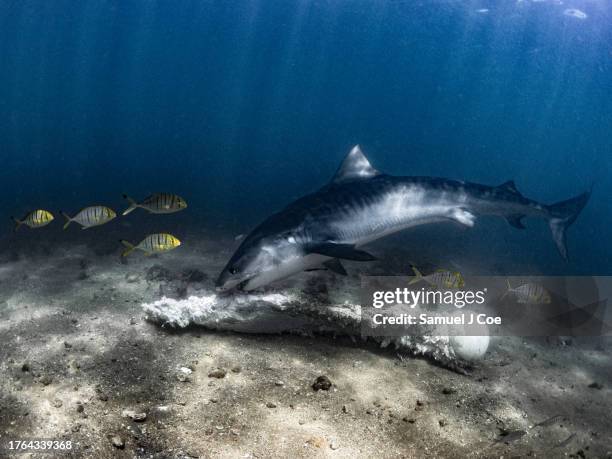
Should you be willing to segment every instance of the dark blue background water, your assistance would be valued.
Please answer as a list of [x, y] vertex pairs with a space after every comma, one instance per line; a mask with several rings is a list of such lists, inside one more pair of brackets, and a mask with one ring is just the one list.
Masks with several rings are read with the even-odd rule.
[[[549, 203], [575, 195], [595, 183], [594, 197], [568, 235], [574, 262], [564, 269], [581, 273], [612, 273], [611, 142], [612, 108], [612, 7], [604, 1], [547, 2], [325, 1], [7, 1], [0, 4], [0, 205], [6, 224], [0, 232], [5, 241], [14, 241], [8, 216], [39, 207], [73, 211], [95, 202], [122, 208], [122, 191], [140, 199], [152, 191], [165, 190], [183, 194], [190, 202], [189, 214], [176, 221], [234, 231], [247, 229], [289, 201], [324, 184], [352, 145], [359, 142], [376, 167], [389, 173], [405, 175], [435, 175], [494, 184], [513, 178], [524, 195]], [[482, 241], [485, 256], [526, 257], [553, 266], [562, 266], [544, 223], [531, 223], [528, 232], [519, 232], [502, 223], [487, 222], [456, 240]], [[579, 7], [589, 15], [585, 20], [562, 15], [567, 7]], [[508, 253], [506, 247], [524, 247], [524, 252]]]

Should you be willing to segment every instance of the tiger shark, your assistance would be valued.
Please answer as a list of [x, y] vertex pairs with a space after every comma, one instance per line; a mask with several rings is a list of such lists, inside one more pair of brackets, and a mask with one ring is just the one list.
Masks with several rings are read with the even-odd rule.
[[237, 289], [247, 291], [256, 289], [306, 270], [328, 269], [340, 274], [347, 274], [339, 260], [370, 261], [375, 259], [363, 246], [393, 233], [421, 225], [450, 221], [471, 228], [478, 217], [489, 215], [505, 218], [511, 226], [524, 230], [523, 217], [541, 217], [548, 221], [554, 241], [562, 257], [567, 261], [566, 230], [575, 220], [589, 199], [590, 191], [551, 205], [546, 205], [524, 197], [511, 180], [497, 186], [490, 186], [442, 178], [393, 176], [382, 173], [374, 168], [359, 147], [355, 146], [347, 155], [329, 183], [317, 191], [294, 201], [281, 211], [270, 216], [245, 238], [222, 271], [216, 283], [218, 291]]

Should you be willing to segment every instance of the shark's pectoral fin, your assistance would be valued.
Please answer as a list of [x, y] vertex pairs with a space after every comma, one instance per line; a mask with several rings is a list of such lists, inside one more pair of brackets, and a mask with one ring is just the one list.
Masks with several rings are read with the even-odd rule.
[[463, 225], [470, 227], [474, 226], [475, 221], [476, 217], [473, 213], [463, 208], [457, 208], [453, 210], [453, 211], [450, 217], [453, 220]]
[[354, 244], [347, 244], [328, 242], [322, 242], [320, 243], [314, 243], [308, 244], [305, 248], [306, 252], [310, 253], [314, 253], [335, 258], [357, 261], [372, 261], [376, 259], [374, 256], [365, 251], [356, 249]]
[[518, 214], [514, 214], [516, 215], [511, 215], [506, 217], [506, 219], [510, 225], [516, 228], [521, 229], [527, 229], [524, 225], [521, 220], [524, 216], [525, 215]]
[[336, 258], [329, 260], [322, 264], [326, 267], [326, 268], [335, 273], [343, 276], [347, 276], [347, 272], [341, 263], [337, 258]]

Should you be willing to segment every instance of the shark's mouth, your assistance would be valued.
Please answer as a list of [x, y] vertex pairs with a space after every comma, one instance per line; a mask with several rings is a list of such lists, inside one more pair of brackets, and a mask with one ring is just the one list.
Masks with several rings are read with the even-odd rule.
[[233, 282], [229, 285], [217, 287], [217, 292], [222, 293], [230, 294], [235, 293], [245, 293], [249, 291], [248, 285], [256, 276], [256, 274], [245, 276], [242, 280]]
[[222, 294], [236, 292], [247, 292], [246, 286], [257, 274], [246, 274], [240, 279], [229, 279], [224, 282], [217, 281], [216, 286], [216, 292]]

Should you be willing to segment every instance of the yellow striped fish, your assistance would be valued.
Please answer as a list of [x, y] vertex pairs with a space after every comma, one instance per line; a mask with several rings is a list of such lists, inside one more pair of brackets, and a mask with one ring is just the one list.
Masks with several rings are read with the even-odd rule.
[[81, 225], [83, 230], [92, 227], [102, 225], [114, 219], [117, 215], [114, 210], [108, 207], [98, 205], [100, 206], [93, 206], [87, 207], [78, 212], [74, 217], [71, 217], [65, 213], [61, 212], [66, 219], [66, 223], [64, 225], [64, 230], [69, 226], [71, 222], [75, 222]]
[[412, 266], [415, 277], [409, 283], [409, 285], [422, 281], [426, 282], [430, 285], [440, 289], [459, 289], [465, 286], [465, 282], [460, 272], [441, 269], [439, 269], [425, 277], [415, 266]]
[[27, 226], [31, 228], [39, 228], [45, 226], [54, 220], [54, 216], [48, 211], [40, 209], [38, 209], [31, 212], [24, 217], [20, 220], [15, 218], [16, 217], [11, 217], [16, 224], [15, 231], [17, 231], [21, 225], [25, 224]]
[[177, 195], [168, 193], [154, 193], [139, 203], [138, 203], [130, 197], [124, 194], [123, 197], [129, 202], [129, 206], [123, 213], [124, 216], [128, 214], [139, 207], [147, 210], [151, 213], [164, 214], [177, 212], [186, 208], [187, 204], [183, 198]]
[[181, 245], [181, 241], [174, 236], [168, 233], [158, 233], [149, 235], [136, 245], [134, 245], [127, 241], [123, 240], [119, 241], [127, 248], [122, 254], [123, 258], [136, 249], [142, 250], [146, 255], [150, 255], [154, 253], [164, 252], [172, 250]]
[[514, 296], [517, 302], [523, 304], [550, 304], [552, 300], [549, 292], [540, 284], [531, 282], [523, 284], [517, 287], [512, 287], [509, 280], [507, 278], [507, 292], [502, 296], [510, 295]]

